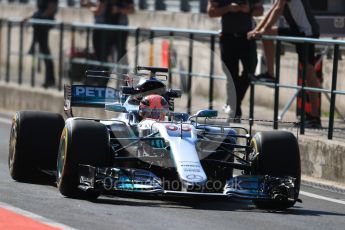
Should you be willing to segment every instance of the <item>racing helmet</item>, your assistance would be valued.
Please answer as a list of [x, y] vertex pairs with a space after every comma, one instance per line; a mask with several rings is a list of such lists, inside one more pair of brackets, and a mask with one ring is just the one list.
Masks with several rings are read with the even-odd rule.
[[143, 120], [147, 118], [151, 119], [160, 120], [160, 121], [164, 120], [166, 115], [169, 111], [169, 107], [168, 103], [165, 98], [159, 95], [153, 94], [154, 95], [149, 95], [142, 98], [140, 102], [139, 109], [139, 114]]

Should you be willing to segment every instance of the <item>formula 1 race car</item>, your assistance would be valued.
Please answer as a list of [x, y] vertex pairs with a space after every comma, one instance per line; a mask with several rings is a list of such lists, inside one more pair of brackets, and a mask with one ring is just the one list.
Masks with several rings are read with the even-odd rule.
[[[58, 189], [63, 196], [84, 199], [95, 199], [102, 194], [115, 195], [121, 193], [184, 196], [205, 196], [246, 199], [252, 200], [258, 207], [281, 209], [292, 207], [298, 200], [301, 177], [299, 147], [295, 137], [291, 132], [279, 131], [259, 132], [252, 136], [250, 129], [239, 126], [224, 125], [218, 118], [217, 110], [201, 110], [193, 115], [174, 111], [174, 99], [181, 97], [180, 90], [167, 89], [163, 81], [167, 79], [168, 68], [138, 67], [138, 75], [142, 77], [138, 84], [122, 86], [119, 90], [102, 86], [80, 85], [65, 86], [65, 112], [68, 117], [65, 122], [60, 114], [37, 111], [20, 111], [14, 116], [11, 130], [9, 154], [9, 168], [11, 177], [16, 181], [33, 182], [42, 172], [55, 174]], [[118, 112], [116, 118], [105, 120], [77, 117], [73, 117], [72, 106], [101, 107], [108, 111]], [[233, 169], [241, 172], [235, 175]]]

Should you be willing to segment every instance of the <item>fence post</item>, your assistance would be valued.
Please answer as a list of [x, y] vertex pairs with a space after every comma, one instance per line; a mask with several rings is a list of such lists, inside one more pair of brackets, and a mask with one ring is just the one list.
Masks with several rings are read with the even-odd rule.
[[188, 93], [187, 110], [188, 114], [192, 113], [191, 112], [192, 93], [192, 80], [193, 74], [192, 76], [193, 58], [193, 44], [194, 34], [192, 33], [190, 33], [189, 38], [189, 59], [188, 76]]
[[154, 32], [152, 29], [150, 32], [150, 45], [149, 60], [149, 66], [154, 66], [154, 58], [155, 60], [154, 55]]
[[339, 45], [334, 45], [334, 51], [333, 64], [332, 81], [331, 92], [330, 109], [329, 122], [328, 135], [328, 139], [332, 139], [333, 137], [334, 118], [335, 104], [336, 94], [333, 92], [336, 90], [337, 84], [337, 79], [338, 65], [339, 49]]
[[172, 50], [173, 40], [174, 33], [172, 32], [169, 33], [170, 39], [169, 47], [168, 58], [168, 65], [169, 69], [168, 76], [169, 77], [168, 82], [168, 87], [171, 88], [172, 86], [172, 66], [173, 68], [171, 61]]
[[3, 19], [0, 19], [0, 81], [2, 78], [2, 63], [1, 65], [2, 61], [2, 31], [3, 23]]
[[250, 99], [249, 116], [249, 124], [251, 128], [254, 123], [254, 109], [255, 97], [254, 99], [255, 95], [255, 82], [251, 82], [250, 89]]
[[211, 35], [210, 48], [211, 48], [210, 59], [210, 72], [209, 74], [210, 78], [209, 95], [209, 109], [213, 109], [213, 96], [214, 90], [213, 92], [214, 84], [214, 77], [213, 79], [214, 71], [214, 60], [215, 42], [215, 35]]
[[69, 56], [69, 72], [68, 72], [70, 84], [71, 83], [72, 85], [73, 81], [72, 70], [74, 54], [73, 53], [75, 50], [75, 31], [76, 29], [74, 25], [72, 25], [71, 28], [70, 32], [71, 34], [71, 41], [70, 39], [71, 45], [70, 50], [71, 52]]
[[278, 85], [280, 81], [280, 59], [281, 45], [281, 41], [277, 41], [276, 44], [276, 52], [275, 57], [276, 55], [276, 61], [275, 65], [276, 65], [275, 75], [276, 75], [275, 81], [275, 85], [274, 102], [274, 129], [278, 129], [278, 121], [279, 103], [279, 87]]
[[38, 59], [37, 54], [37, 45], [35, 42], [33, 45], [33, 52], [31, 58], [31, 87], [34, 87], [35, 85], [36, 66], [37, 64]]
[[135, 62], [134, 70], [135, 75], [137, 73], [137, 69], [139, 57], [139, 44], [140, 32], [140, 28], [137, 28], [135, 31], [135, 59], [134, 64]]
[[166, 10], [166, 4], [164, 0], [155, 0], [154, 8], [155, 10], [159, 10], [163, 11]]
[[12, 22], [10, 21], [8, 21], [8, 25], [7, 38], [7, 47], [6, 64], [6, 82], [9, 82], [10, 78], [10, 61], [11, 45], [11, 36], [12, 26]]
[[302, 79], [301, 98], [301, 116], [300, 129], [300, 133], [302, 136], [305, 132], [305, 113], [306, 95], [305, 90], [307, 73], [307, 67], [308, 53], [307, 51], [308, 47], [308, 43], [304, 43], [306, 44], [303, 44], [304, 53], [303, 62], [304, 63], [302, 73]]
[[185, 12], [190, 12], [191, 8], [191, 6], [188, 0], [180, 0], [180, 11]]
[[24, 36], [23, 34], [24, 22], [20, 22], [20, 27], [19, 44], [19, 51], [18, 68], [18, 84], [22, 84], [23, 68], [23, 36]]
[[63, 70], [63, 47], [64, 29], [64, 23], [60, 23], [59, 28], [60, 32], [59, 49], [59, 71], [58, 86], [58, 90], [60, 91], [62, 90], [62, 86]]
[[90, 33], [91, 35], [90, 27], [87, 27], [86, 36], [86, 48], [87, 56], [90, 52]]
[[139, 9], [144, 10], [148, 8], [147, 0], [139, 0], [138, 4], [139, 8]]

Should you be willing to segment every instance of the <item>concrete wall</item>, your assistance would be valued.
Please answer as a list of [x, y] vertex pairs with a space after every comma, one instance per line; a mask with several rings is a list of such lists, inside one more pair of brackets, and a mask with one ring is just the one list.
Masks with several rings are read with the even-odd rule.
[[321, 138], [313, 137], [307, 137], [301, 136], [299, 141], [300, 145], [301, 157], [301, 165], [303, 174], [316, 178], [328, 180], [337, 182], [341, 183], [345, 183], [345, 147], [344, 143], [336, 140], [330, 141], [325, 140]]

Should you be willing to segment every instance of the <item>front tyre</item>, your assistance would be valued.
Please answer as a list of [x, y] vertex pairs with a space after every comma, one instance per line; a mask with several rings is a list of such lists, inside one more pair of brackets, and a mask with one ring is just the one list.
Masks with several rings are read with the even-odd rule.
[[10, 176], [15, 180], [23, 182], [28, 182], [35, 181], [40, 182], [42, 178], [40, 174], [40, 170], [56, 170], [56, 164], [57, 154], [59, 143], [59, 138], [64, 125], [64, 119], [60, 114], [40, 111], [20, 111], [15, 114], [12, 121], [9, 146], [8, 167], [9, 165]]
[[267, 209], [285, 209], [293, 206], [298, 198], [300, 187], [301, 177], [300, 154], [297, 140], [292, 133], [283, 131], [270, 131], [266, 132], [260, 132], [255, 135], [251, 141], [251, 145], [255, 154], [259, 155], [253, 163], [255, 168], [254, 174], [259, 175], [265, 175], [281, 177], [289, 176], [295, 178], [296, 178], [294, 186], [295, 190], [295, 201], [280, 201], [276, 200], [264, 201], [254, 201], [257, 207]]
[[57, 168], [57, 185], [61, 194], [67, 197], [82, 199], [95, 199], [100, 195], [98, 191], [92, 190], [84, 191], [78, 188], [79, 182], [79, 164], [90, 165], [96, 167], [104, 167], [109, 166], [110, 158], [109, 159], [110, 145], [109, 133], [105, 125], [95, 121], [85, 120], [72, 120], [67, 122], [61, 136], [60, 144], [58, 153]]

